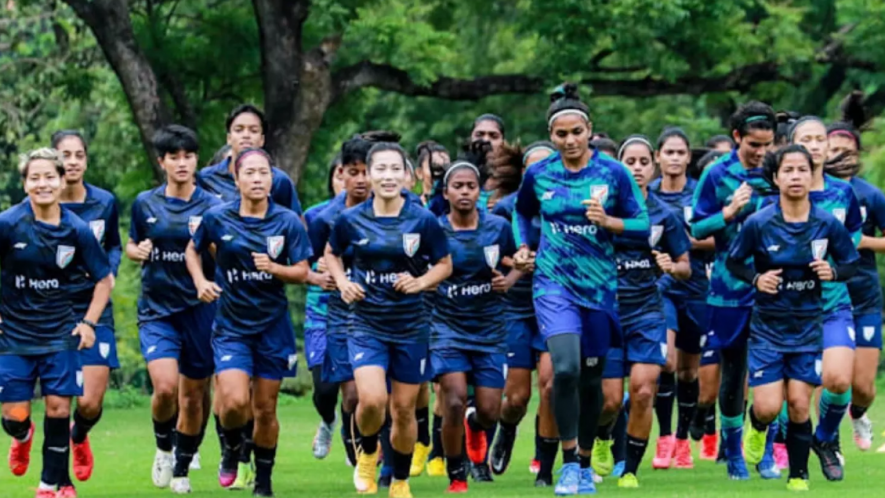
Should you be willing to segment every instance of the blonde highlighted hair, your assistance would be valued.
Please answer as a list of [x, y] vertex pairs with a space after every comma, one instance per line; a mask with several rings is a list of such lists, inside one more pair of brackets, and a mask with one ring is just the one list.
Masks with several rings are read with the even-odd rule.
[[60, 156], [57, 150], [49, 147], [43, 147], [28, 152], [20, 156], [18, 167], [19, 172], [23, 178], [27, 177], [29, 166], [34, 160], [47, 160], [53, 163], [60, 176], [64, 176], [65, 170]]

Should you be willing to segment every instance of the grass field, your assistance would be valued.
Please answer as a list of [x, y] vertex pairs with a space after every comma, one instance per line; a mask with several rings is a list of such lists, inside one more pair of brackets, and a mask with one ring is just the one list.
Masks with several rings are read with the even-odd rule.
[[[139, 497], [171, 495], [171, 491], [153, 488], [150, 477], [154, 448], [149, 408], [107, 410], [102, 421], [90, 437], [97, 462], [92, 480], [77, 485], [80, 497]], [[345, 465], [343, 449], [338, 439], [329, 458], [319, 462], [311, 456], [311, 442], [318, 419], [308, 398], [293, 399], [280, 408], [281, 434], [274, 482], [276, 495], [280, 497], [303, 496], [314, 498], [357, 496], [352, 486], [351, 469]], [[782, 496], [787, 494], [785, 478], [778, 481], [762, 481], [756, 473], [748, 483], [727, 481], [724, 467], [708, 462], [697, 462], [694, 470], [652, 471], [651, 455], [647, 454], [639, 474], [641, 490], [619, 490], [613, 478], [599, 485], [599, 493], [614, 496], [639, 495], [655, 498], [681, 497]], [[845, 482], [829, 484], [821, 475], [816, 457], [812, 454], [810, 463], [812, 494], [821, 497], [869, 496], [878, 494], [885, 485], [885, 455], [874, 452], [885, 440], [881, 435], [885, 425], [885, 404], [881, 402], [869, 413], [877, 429], [873, 451], [863, 454], [855, 448], [847, 420], [841, 428], [847, 465]], [[532, 450], [532, 421], [527, 418], [509, 472], [490, 484], [478, 485], [471, 482], [470, 494], [489, 498], [553, 496], [552, 488], [534, 489], [533, 478], [527, 470]], [[245, 492], [224, 491], [218, 487], [215, 470], [218, 462], [218, 446], [212, 429], [203, 448], [203, 469], [191, 473], [194, 495], [212, 497], [248, 496]], [[29, 473], [23, 478], [14, 478], [4, 464], [0, 477], [0, 498], [32, 497], [39, 479], [41, 434], [38, 429]], [[442, 496], [448, 483], [446, 478], [421, 477], [412, 479], [412, 492], [417, 497]], [[0, 443], [0, 450], [5, 462], [9, 441], [4, 437]], [[36, 414], [38, 428], [42, 426], [42, 414]], [[386, 490], [381, 490], [379, 496], [385, 496]]]

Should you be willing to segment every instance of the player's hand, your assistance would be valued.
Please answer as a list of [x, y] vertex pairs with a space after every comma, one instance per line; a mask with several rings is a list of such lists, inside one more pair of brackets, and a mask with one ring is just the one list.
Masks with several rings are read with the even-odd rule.
[[588, 220], [600, 227], [607, 229], [608, 227], [608, 218], [602, 205], [596, 198], [582, 201], [582, 204], [586, 206], [586, 210], [585, 215]]
[[136, 260], [143, 262], [149, 260], [153, 249], [152, 241], [150, 239], [146, 239], [138, 243], [134, 256]]
[[327, 273], [315, 273], [317, 280], [313, 285], [319, 286], [322, 290], [327, 291], [332, 291], [338, 289], [335, 281], [331, 274]]
[[256, 270], [260, 271], [265, 272], [269, 274], [273, 274], [273, 271], [276, 264], [267, 254], [261, 253], [251, 253]]
[[652, 254], [655, 258], [656, 264], [664, 273], [671, 274], [675, 266], [674, 262], [673, 262], [671, 257], [668, 253], [652, 250]]
[[522, 272], [530, 272], [534, 271], [536, 254], [534, 251], [530, 251], [528, 247], [521, 247], [515, 254], [513, 258], [514, 268]]
[[213, 302], [219, 298], [222, 292], [222, 290], [214, 281], [204, 280], [196, 284], [198, 298], [201, 302], [208, 303]]
[[350, 304], [365, 299], [365, 291], [359, 284], [349, 281], [339, 286], [342, 299], [348, 304]]
[[328, 269], [326, 262], [324, 257], [320, 257], [317, 262], [317, 267], [316, 272], [319, 273], [327, 273]]
[[92, 327], [85, 323], [79, 323], [75, 328], [72, 333], [73, 336], [79, 336], [80, 340], [78, 350], [90, 349], [95, 344], [95, 332]]
[[394, 284], [394, 290], [406, 294], [415, 294], [423, 291], [426, 287], [423, 277], [414, 277], [407, 273], [402, 273], [398, 275], [397, 281]]
[[756, 281], [756, 288], [761, 292], [774, 295], [778, 294], [778, 288], [782, 281], [780, 275], [783, 271], [781, 268], [776, 270], [770, 270], [758, 277]]
[[509, 290], [510, 286], [508, 283], [507, 279], [500, 271], [496, 270], [492, 270], [493, 276], [491, 283], [493, 292], [505, 293]]
[[745, 182], [740, 185], [740, 186], [734, 193], [731, 201], [726, 207], [723, 213], [728, 220], [735, 217], [749, 202], [752, 196], [753, 190], [751, 186]]
[[835, 274], [832, 268], [827, 260], [815, 260], [809, 265], [816, 274], [821, 281], [831, 281], [835, 279]]

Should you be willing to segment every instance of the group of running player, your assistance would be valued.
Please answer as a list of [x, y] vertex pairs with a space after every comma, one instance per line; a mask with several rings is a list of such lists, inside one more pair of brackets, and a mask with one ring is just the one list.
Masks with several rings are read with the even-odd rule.
[[[504, 120], [488, 113], [475, 120], [468, 145], [455, 159], [437, 142], [420, 143], [414, 164], [393, 132], [366, 132], [345, 140], [328, 173], [329, 199], [302, 212], [294, 185], [262, 148], [267, 127], [262, 112], [250, 104], [236, 107], [227, 118], [227, 144], [207, 168], [197, 171], [199, 143], [195, 132], [179, 125], [164, 126], [154, 137], [158, 165], [166, 174], [165, 184], [140, 194], [133, 204], [125, 256], [141, 265], [138, 334], [153, 388], [151, 409], [157, 450], [152, 471], [154, 485], [187, 494], [211, 412], [222, 449], [219, 485], [269, 497], [279, 429], [276, 407], [282, 379], [295, 375], [297, 356], [285, 285], [308, 284], [304, 329], [305, 356], [314, 381], [313, 401], [322, 419], [312, 446], [315, 458], [327, 457], [338, 422], [357, 492], [371, 495], [388, 486], [391, 498], [410, 497], [409, 477], [448, 474], [450, 493], [467, 492], [467, 474], [481, 482], [506, 472], [531, 395], [534, 368], [540, 396], [535, 426], [535, 482], [562, 496], [593, 493], [601, 476], [616, 475], [619, 487], [635, 488], [656, 413], [660, 429], [653, 468], [693, 468], [689, 436], [702, 441], [701, 458], [725, 461], [730, 479], [749, 479], [748, 462], [767, 480], [789, 467], [789, 490], [808, 490], [808, 454], [814, 450], [829, 481], [844, 477], [837, 428], [849, 407], [858, 448], [869, 450], [873, 430], [865, 412], [872, 402], [881, 340], [882, 300], [874, 253], [885, 251], [885, 194], [859, 177], [860, 136], [852, 126], [810, 116], [787, 119], [758, 101], [741, 106], [731, 118], [731, 136], [713, 137], [702, 158], [681, 129], [667, 127], [656, 141], [634, 134], [619, 144], [593, 131], [592, 115], [572, 84], [556, 89], [546, 116], [550, 140], [523, 147], [506, 142]], [[18, 164], [28, 199], [0, 214], [0, 395], [3, 428], [13, 439], [8, 462], [15, 476], [27, 473], [34, 431], [30, 405], [37, 379], [46, 404], [40, 498], [77, 496], [69, 474], [71, 452], [76, 480], [89, 480], [95, 465], [87, 433], [99, 422], [110, 370], [118, 367], [110, 295], [123, 252], [113, 195], [84, 182], [88, 146], [79, 132], [62, 131], [52, 136], [52, 147], [31, 151]], [[812, 432], [810, 405], [817, 397], [818, 425]], [[553, 469], [558, 452], [563, 457], [560, 475], [554, 486]], [[715, 430], [717, 392], [722, 441]], [[753, 389], [753, 406], [746, 410], [747, 385]], [[673, 401], [678, 421], [672, 435]]]

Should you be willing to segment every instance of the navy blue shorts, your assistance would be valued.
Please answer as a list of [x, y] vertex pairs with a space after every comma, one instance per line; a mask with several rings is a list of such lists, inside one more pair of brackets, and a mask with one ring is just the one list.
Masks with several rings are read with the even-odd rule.
[[620, 346], [620, 328], [617, 320], [605, 311], [582, 307], [561, 296], [548, 294], [534, 299], [535, 310], [540, 332], [546, 342], [551, 337], [562, 334], [579, 334], [581, 338], [582, 358], [595, 358], [604, 357], [611, 346]]
[[305, 352], [308, 368], [310, 370], [323, 364], [327, 345], [326, 332], [325, 328], [316, 327], [304, 328], [304, 344]]
[[92, 347], [80, 351], [81, 366], [101, 366], [116, 370], [120, 366], [118, 358], [117, 347], [115, 336], [113, 328], [103, 325], [99, 325], [95, 330], [96, 340]]
[[288, 313], [284, 313], [277, 321], [261, 332], [244, 336], [217, 330], [213, 335], [212, 342], [216, 368], [216, 374], [232, 369], [241, 370], [250, 376], [271, 380], [281, 380], [286, 377], [294, 377], [297, 373], [297, 359], [294, 330]]
[[679, 298], [663, 296], [665, 317], [668, 329], [676, 332], [675, 346], [679, 350], [689, 354], [701, 354], [703, 350], [701, 343], [704, 337], [709, 332], [708, 309], [706, 302], [695, 300], [686, 300]]
[[856, 347], [856, 335], [854, 318], [849, 310], [839, 310], [829, 314], [824, 317], [823, 328], [823, 350], [838, 347], [845, 347], [854, 350]]
[[160, 359], [172, 358], [178, 361], [180, 374], [192, 379], [204, 379], [210, 377], [214, 370], [213, 358], [212, 331], [216, 310], [216, 304], [201, 304], [160, 319], [139, 323], [139, 332], [141, 351], [144, 358], [147, 363]]
[[716, 350], [744, 347], [747, 343], [752, 307], [722, 307], [709, 305], [709, 322], [712, 333], [708, 341], [709, 347]]
[[393, 342], [363, 333], [355, 333], [348, 338], [348, 350], [354, 372], [362, 367], [375, 366], [383, 368], [390, 379], [405, 384], [421, 384], [428, 381], [431, 377], [431, 369], [429, 363], [429, 347], [426, 342], [418, 343], [403, 343]]
[[821, 376], [822, 362], [820, 353], [814, 352], [786, 353], [774, 351], [764, 346], [756, 347], [750, 345], [748, 355], [749, 387], [756, 387], [784, 380], [797, 380], [816, 386], [821, 385]]
[[502, 353], [489, 353], [450, 348], [451, 349], [439, 349], [431, 350], [430, 355], [433, 374], [438, 377], [450, 373], [468, 373], [468, 383], [479, 387], [498, 389], [503, 389], [506, 382], [508, 363], [506, 355]]
[[644, 364], [665, 365], [667, 354], [667, 331], [666, 324], [662, 316], [656, 313], [652, 313], [635, 320], [621, 320], [621, 327], [624, 334], [624, 348], [611, 348], [606, 356], [606, 362], [602, 378], [608, 379], [629, 377], [629, 371], [633, 364]]
[[536, 318], [530, 317], [521, 319], [507, 321], [506, 325], [508, 337], [508, 348], [507, 359], [509, 368], [530, 369], [534, 369], [536, 365], [539, 352], [546, 352], [546, 345], [539, 331]]
[[348, 347], [348, 339], [346, 335], [340, 334], [326, 335], [326, 347], [322, 370], [322, 378], [324, 382], [333, 383], [341, 383], [348, 382], [353, 380], [353, 370], [351, 365]]
[[0, 402], [7, 403], [25, 402], [33, 399], [35, 386], [39, 378], [42, 396], [77, 397], [83, 395], [83, 376], [80, 362], [81, 358], [78, 350], [67, 350], [57, 352], [35, 355], [24, 355], [4, 354], [0, 355]]
[[719, 351], [710, 347], [712, 332], [708, 332], [706, 335], [702, 336], [701, 341], [702, 349], [700, 366], [719, 365], [721, 362]]
[[881, 312], [875, 312], [870, 314], [854, 315], [854, 321], [856, 334], [856, 344], [858, 348], [870, 348], [883, 349], [882, 324], [882, 316]]

